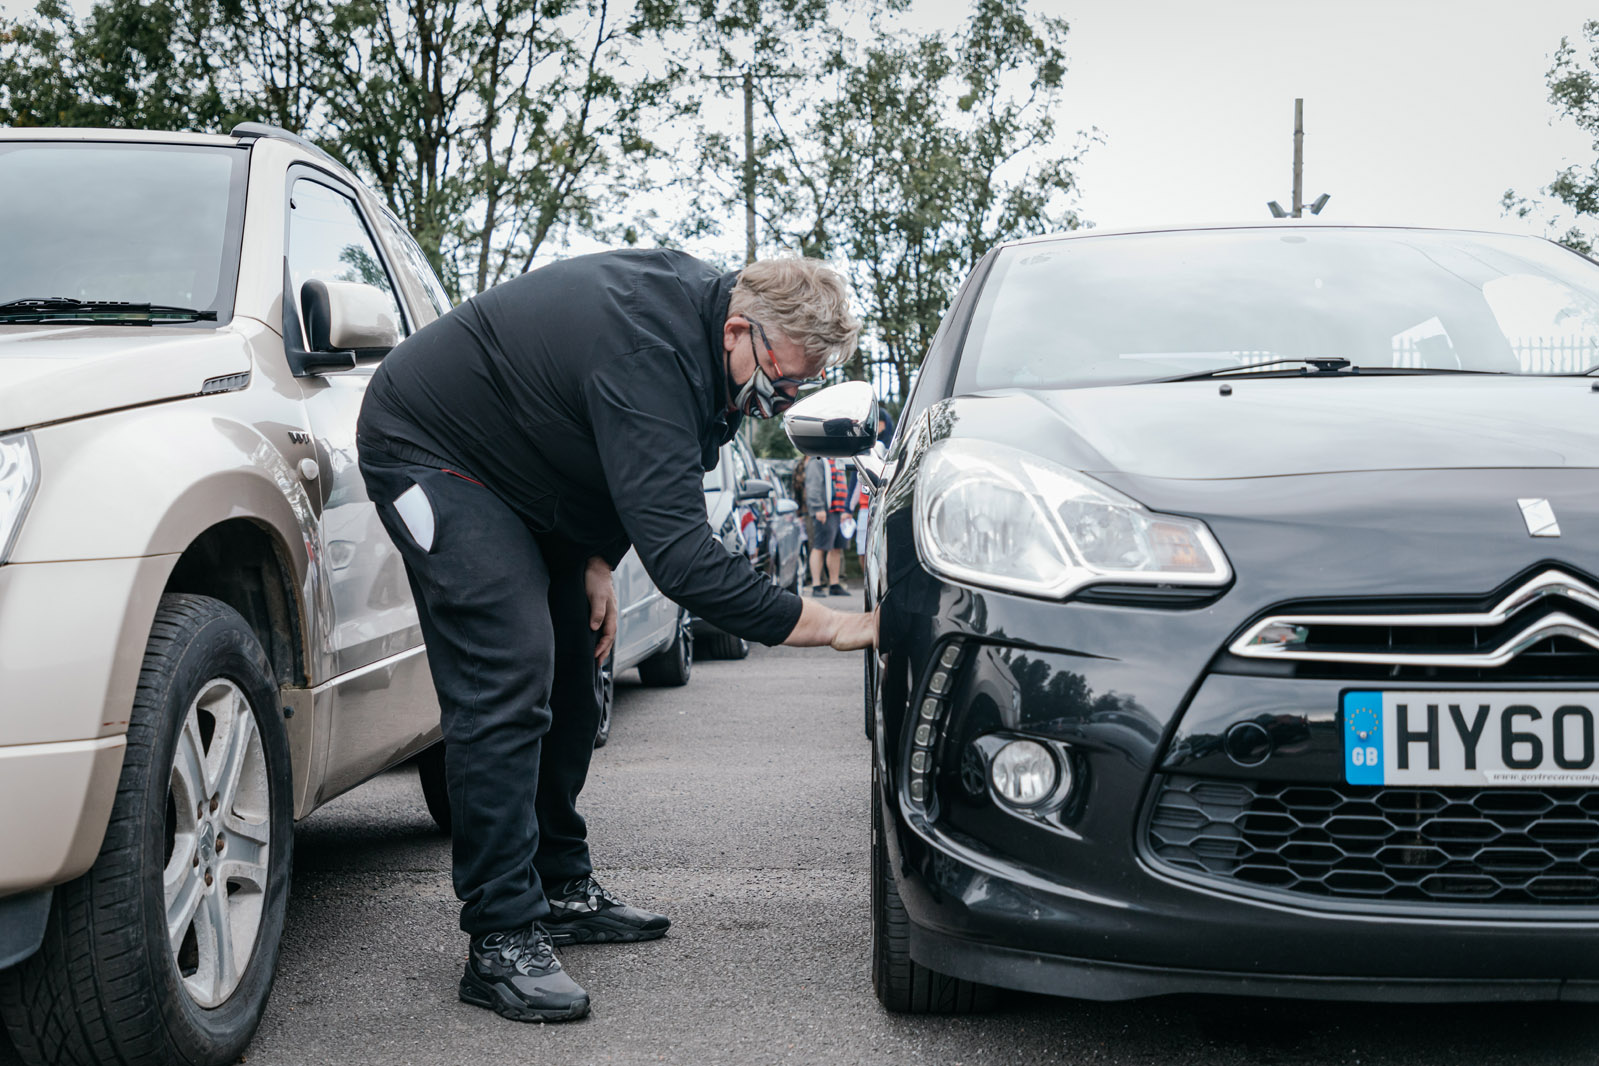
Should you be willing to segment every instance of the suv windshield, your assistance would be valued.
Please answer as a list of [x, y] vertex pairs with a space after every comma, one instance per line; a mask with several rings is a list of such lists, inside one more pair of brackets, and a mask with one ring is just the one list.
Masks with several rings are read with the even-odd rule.
[[59, 298], [106, 303], [155, 304], [215, 312], [219, 321], [229, 318], [238, 267], [247, 151], [233, 148], [122, 143], [0, 142], [0, 304], [31, 298]]
[[1521, 374], [1581, 373], [1599, 362], [1599, 265], [1539, 238], [1409, 230], [1284, 228], [1181, 232], [1081, 238], [1006, 248], [985, 283], [961, 357], [956, 390], [1083, 386], [1152, 381], [1223, 368], [1277, 362], [1257, 372], [1301, 373], [1281, 360], [1342, 359], [1357, 367], [1423, 371], [1466, 370]]

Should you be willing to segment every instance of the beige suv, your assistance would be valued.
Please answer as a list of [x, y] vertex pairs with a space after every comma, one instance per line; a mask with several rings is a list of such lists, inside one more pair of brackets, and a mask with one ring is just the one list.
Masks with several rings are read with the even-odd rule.
[[435, 741], [439, 722], [405, 572], [366, 496], [356, 464], [354, 421], [373, 366], [387, 349], [449, 306], [415, 241], [353, 175], [314, 147], [280, 130], [246, 124], [227, 136], [76, 130], [0, 130], [0, 1009], [21, 1057], [31, 1062], [222, 1063], [235, 1061], [257, 1025], [273, 978], [288, 891], [294, 819]]

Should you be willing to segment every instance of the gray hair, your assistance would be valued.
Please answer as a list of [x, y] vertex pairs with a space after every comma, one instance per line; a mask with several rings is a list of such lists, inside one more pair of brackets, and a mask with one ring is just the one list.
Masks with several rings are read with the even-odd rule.
[[756, 261], [744, 267], [730, 297], [729, 313], [748, 316], [803, 347], [811, 367], [827, 368], [840, 365], [854, 353], [861, 322], [850, 310], [848, 286], [841, 276], [819, 259], [781, 258]]

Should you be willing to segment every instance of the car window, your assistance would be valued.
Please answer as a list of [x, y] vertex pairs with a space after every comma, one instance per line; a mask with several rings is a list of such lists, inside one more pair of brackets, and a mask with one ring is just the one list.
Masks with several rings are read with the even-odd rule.
[[220, 322], [230, 317], [239, 260], [247, 152], [224, 147], [94, 143], [13, 142], [0, 147], [0, 302], [48, 297], [172, 305], [216, 312]]
[[301, 177], [294, 181], [291, 194], [288, 257], [293, 292], [300, 293], [305, 282], [313, 279], [366, 283], [386, 294], [398, 322], [405, 322], [394, 289], [377, 249], [362, 220], [355, 202], [349, 197], [317, 181]]
[[1005, 249], [987, 281], [962, 350], [957, 390], [1123, 384], [1280, 359], [1338, 357], [1365, 367], [1417, 367], [1524, 373], [1571, 373], [1599, 363], [1599, 265], [1548, 242], [1528, 237], [1406, 230], [1277, 228], [1118, 235], [1026, 244]]
[[420, 246], [391, 212], [386, 209], [380, 212], [380, 219], [392, 245], [398, 248], [405, 261], [405, 265], [415, 277], [437, 315], [442, 315], [450, 310], [452, 305], [448, 295]]

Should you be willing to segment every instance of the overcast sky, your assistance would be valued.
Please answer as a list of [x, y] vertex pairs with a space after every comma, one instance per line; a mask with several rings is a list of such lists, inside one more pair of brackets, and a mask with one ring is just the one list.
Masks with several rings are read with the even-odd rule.
[[[1271, 0], [1035, 0], [1038, 9], [1069, 20], [1069, 67], [1059, 121], [1067, 131], [1098, 126], [1106, 141], [1091, 148], [1080, 169], [1082, 215], [1100, 227], [1266, 218], [1266, 200], [1290, 204], [1293, 99], [1305, 98], [1305, 201], [1330, 193], [1324, 220], [1389, 221], [1543, 232], [1542, 219], [1502, 218], [1498, 200], [1508, 187], [1531, 195], [1563, 165], [1593, 159], [1592, 145], [1568, 122], [1554, 123], [1544, 77], [1562, 34], [1578, 38], [1584, 17], [1599, 17], [1599, 5], [1568, 0], [1336, 0], [1290, 3]], [[918, 21], [958, 25], [966, 6], [962, 0], [917, 0]], [[31, 0], [0, 0], [0, 12], [15, 14], [31, 8]]]
[[1592, 160], [1592, 144], [1568, 122], [1553, 124], [1544, 76], [1562, 34], [1578, 39], [1584, 18], [1599, 17], [1599, 5], [1561, 0], [1486, 3], [1481, 0], [1340, 0], [1288, 3], [1253, 0], [1043, 0], [1037, 9], [1067, 18], [1069, 66], [1060, 123], [1074, 129], [1097, 125], [1107, 140], [1091, 149], [1080, 170], [1082, 213], [1100, 227], [1265, 218], [1267, 200], [1291, 203], [1293, 100], [1305, 99], [1305, 201], [1330, 193], [1324, 220], [1391, 221], [1543, 232], [1538, 220], [1503, 219], [1498, 202], [1507, 187], [1533, 194], [1564, 164]]

